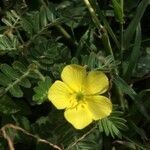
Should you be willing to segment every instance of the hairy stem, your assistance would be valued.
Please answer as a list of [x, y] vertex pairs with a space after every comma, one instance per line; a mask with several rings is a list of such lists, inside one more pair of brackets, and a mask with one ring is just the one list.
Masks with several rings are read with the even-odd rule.
[[[121, 30], [120, 35], [120, 54], [121, 60], [120, 58], [121, 62], [121, 66], [122, 64], [123, 58], [124, 44], [124, 24], [123, 26], [124, 22], [120, 22], [120, 32]], [[122, 16], [124, 13], [124, 0], [121, 0], [120, 3], [121, 8], [122, 12]], [[122, 65], [121, 70], [122, 71], [123, 67]], [[121, 73], [122, 73], [123, 72], [121, 72]]]
[[[106, 51], [107, 55], [111, 55], [114, 61], [115, 61], [114, 55], [110, 42], [109, 36], [106, 29], [105, 28], [100, 22], [96, 14], [89, 1], [90, 0], [84, 0], [84, 2], [86, 5], [92, 17], [94, 23], [96, 27], [99, 31], [104, 47]], [[123, 94], [120, 88], [116, 86], [115, 87], [117, 88], [115, 88], [118, 98], [123, 109], [125, 108], [123, 96]], [[113, 69], [113, 73], [117, 75], [119, 74], [119, 72], [117, 68], [117, 66]]]
[[53, 149], [62, 150], [63, 150], [63, 149], [56, 145], [44, 139], [40, 138], [36, 135], [34, 135], [30, 133], [24, 129], [18, 126], [11, 124], [7, 124], [0, 129], [4, 138], [7, 140], [10, 150], [15, 150], [14, 147], [13, 141], [12, 141], [10, 136], [7, 134], [6, 130], [11, 128], [12, 129], [19, 131], [20, 131], [28, 136], [29, 136], [37, 140], [37, 142], [46, 144], [53, 148]]

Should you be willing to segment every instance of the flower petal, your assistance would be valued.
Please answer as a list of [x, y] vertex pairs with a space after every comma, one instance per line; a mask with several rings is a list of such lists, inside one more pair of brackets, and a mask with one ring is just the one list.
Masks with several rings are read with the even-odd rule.
[[81, 90], [82, 88], [84, 78], [85, 80], [86, 74], [86, 69], [83, 67], [78, 65], [72, 64], [73, 65], [68, 65], [64, 68], [62, 72], [61, 77], [64, 82], [65, 83], [72, 89], [77, 92]]
[[48, 92], [48, 98], [54, 105], [57, 109], [63, 109], [70, 106], [71, 105], [70, 100], [72, 94], [72, 90], [65, 84], [61, 81], [57, 81], [59, 80], [55, 81], [53, 85], [50, 88]]
[[82, 129], [89, 125], [92, 121], [92, 117], [90, 112], [88, 110], [86, 105], [84, 104], [78, 104], [76, 107], [67, 109], [64, 114], [65, 117], [67, 121], [71, 123], [76, 129]]
[[101, 94], [107, 91], [109, 86], [109, 82], [107, 77], [103, 72], [99, 71], [90, 71], [87, 76], [86, 82], [85, 85], [85, 90], [87, 94], [97, 94], [97, 93]]
[[110, 100], [106, 97], [105, 96], [101, 96], [97, 95], [98, 96], [91, 96], [86, 99], [87, 105], [90, 112], [92, 113], [93, 117], [94, 120], [98, 120], [106, 117], [109, 116], [112, 111], [112, 104]]

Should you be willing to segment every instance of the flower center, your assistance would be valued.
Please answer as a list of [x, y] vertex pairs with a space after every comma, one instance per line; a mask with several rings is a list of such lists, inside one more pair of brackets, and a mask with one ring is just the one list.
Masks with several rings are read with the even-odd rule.
[[76, 94], [76, 100], [79, 101], [83, 100], [84, 98], [84, 97], [83, 93], [80, 92]]

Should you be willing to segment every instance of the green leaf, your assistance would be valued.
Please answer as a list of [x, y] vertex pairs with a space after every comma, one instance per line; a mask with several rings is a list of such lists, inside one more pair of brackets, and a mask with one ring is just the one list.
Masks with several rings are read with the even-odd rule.
[[125, 10], [130, 11], [136, 8], [137, 8], [138, 4], [139, 4], [140, 0], [131, 0], [133, 1], [129, 0], [125, 0], [127, 1], [124, 1], [124, 4]]
[[13, 121], [14, 119], [16, 124], [17, 124], [24, 129], [28, 131], [29, 129], [30, 131], [30, 124], [29, 120], [25, 117], [21, 115], [12, 115]]
[[9, 37], [5, 35], [0, 34], [0, 52], [4, 53], [8, 52], [17, 51], [18, 49], [19, 43], [16, 37], [12, 35], [13, 36]]
[[46, 8], [49, 10], [47, 7], [41, 7], [40, 13], [41, 12], [39, 17], [40, 21], [40, 26], [44, 26], [43, 27], [47, 25], [48, 21], [46, 14]]
[[84, 33], [80, 39], [79, 45], [75, 55], [77, 58], [79, 55], [81, 50], [85, 47], [87, 49], [89, 50], [87, 51], [96, 51], [97, 48], [96, 47], [94, 43], [94, 38], [93, 33], [94, 35], [95, 29], [93, 27], [89, 27], [91, 28], [87, 29], [85, 33]]
[[120, 0], [119, 1], [117, 0], [112, 0], [113, 7], [114, 9], [114, 13], [117, 20], [118, 21], [121, 23], [125, 22], [124, 21], [124, 19], [123, 16], [124, 18], [123, 9], [122, 11]]
[[27, 71], [27, 67], [22, 63], [18, 61], [15, 61], [12, 66], [13, 66], [14, 69], [22, 73], [26, 72]]
[[141, 99], [145, 96], [144, 95], [148, 94], [146, 95], [150, 94], [150, 89], [146, 89], [142, 90], [139, 94], [139, 98]]
[[96, 1], [90, 1], [90, 3], [91, 3], [94, 8], [95, 6], [95, 10], [96, 9], [101, 21], [103, 22], [104, 26], [107, 30], [109, 34], [114, 41], [118, 49], [120, 49], [120, 44], [118, 40], [116, 35], [112, 29], [108, 20], [107, 21], [107, 17], [103, 10], [102, 10]]
[[[52, 70], [56, 63], [56, 62], [60, 63], [57, 65], [61, 66], [61, 63], [65, 62], [65, 60], [70, 58], [70, 52], [68, 48], [63, 44], [55, 41], [52, 39], [53, 40], [48, 40], [39, 38], [34, 44], [35, 44], [34, 49], [35, 50], [31, 50], [30, 55], [30, 59], [33, 59], [34, 61], [35, 64], [41, 69], [47, 72], [47, 71], [51, 71], [52, 75], [54, 72], [53, 70]], [[36, 43], [39, 43], [38, 46]], [[33, 62], [33, 61], [31, 62], [32, 64]], [[59, 72], [55, 71], [56, 72], [58, 73]], [[42, 52], [41, 50], [42, 48]]]
[[135, 13], [134, 17], [127, 28], [124, 33], [124, 43], [123, 41], [124, 45], [124, 49], [126, 49], [130, 46], [130, 42], [133, 38], [133, 36], [137, 27], [140, 22], [143, 15], [149, 3], [149, 0], [142, 0], [138, 6], [137, 8], [136, 15]]
[[123, 79], [118, 76], [114, 77], [114, 80], [113, 81], [116, 85], [117, 86], [121, 89], [122, 92], [128, 95], [133, 99], [137, 96], [136, 92], [126, 83]]
[[1, 73], [0, 74], [0, 85], [4, 86], [5, 87], [11, 83], [11, 81], [8, 77]]
[[13, 69], [13, 68], [6, 64], [2, 64], [0, 67], [1, 71], [10, 79], [13, 80], [15, 80], [21, 75]]
[[6, 15], [4, 19], [3, 17], [2, 20], [6, 25], [11, 27], [14, 28], [17, 26], [20, 20], [20, 16], [18, 15], [16, 11], [12, 10], [7, 12], [6, 11]]
[[119, 144], [122, 144], [126, 147], [132, 149], [130, 148], [134, 149], [138, 149], [137, 148], [141, 150], [148, 150], [149, 148], [148, 147], [150, 146], [146, 147], [146, 144], [142, 144], [138, 141], [136, 141], [136, 140], [126, 136], [123, 137], [129, 141], [130, 142], [124, 142], [126, 143], [123, 142]]
[[141, 55], [138, 61], [136, 69], [134, 73], [134, 76], [138, 76], [136, 77], [141, 78], [150, 74], [150, 64], [149, 66], [150, 59], [150, 47], [147, 47], [143, 55]]
[[53, 14], [49, 9], [48, 7], [44, 6], [42, 6], [40, 10], [41, 11], [33, 11], [28, 14], [28, 13], [24, 15], [21, 19], [20, 23], [22, 28], [26, 31], [27, 35], [30, 39], [29, 43], [34, 41], [36, 38], [38, 36], [44, 33], [45, 33], [45, 30], [46, 32], [49, 26], [53, 26], [55, 23], [54, 19]]
[[6, 88], [4, 89], [3, 90], [1, 94], [3, 95], [9, 91], [14, 97], [21, 97], [23, 96], [23, 92], [21, 88], [19, 87], [22, 86], [26, 88], [30, 88], [31, 86], [31, 84], [28, 78], [28, 77], [31, 72], [30, 69], [32, 68], [28, 67], [26, 68], [23, 64], [19, 62], [15, 62], [12, 67], [6, 64], [2, 64], [0, 67], [0, 68], [2, 72], [1, 74], [0, 72], [0, 85], [4, 86]]
[[4, 113], [5, 114], [13, 114], [19, 111], [19, 109], [15, 102], [13, 102], [11, 98], [6, 95], [2, 97], [0, 97], [0, 112]]
[[5, 88], [4, 87], [0, 87], [0, 98], [5, 92]]
[[20, 85], [26, 88], [30, 88], [31, 86], [31, 82], [26, 78], [22, 79], [19, 83], [19, 85]]
[[78, 142], [76, 142], [78, 143], [74, 145], [74, 148], [70, 146], [71, 147], [66, 149], [68, 150], [70, 149], [75, 150], [103, 150], [103, 143], [102, 145], [103, 141], [103, 137], [101, 133], [97, 131], [99, 130], [96, 128], [91, 132], [90, 133], [89, 135], [88, 135], [82, 140]]
[[132, 120], [129, 122], [129, 124], [131, 129], [129, 129], [135, 132], [144, 140], [148, 140], [148, 139], [144, 130], [136, 125]]
[[123, 93], [129, 95], [131, 99], [131, 101], [132, 99], [134, 103], [143, 116], [149, 120], [150, 120], [150, 116], [142, 103], [139, 99], [140, 99], [136, 92], [121, 78], [118, 76], [116, 76], [113, 80], [113, 81], [116, 85], [117, 86], [118, 86]]
[[36, 12], [33, 17], [34, 17], [34, 20], [31, 22], [34, 24], [32, 24], [34, 28], [33, 27], [33, 32], [38, 33], [40, 30], [40, 17], [38, 12]]
[[61, 20], [64, 23], [68, 26], [73, 29], [74, 28], [78, 27], [80, 24], [85, 25], [87, 24], [89, 20], [88, 21], [85, 17], [86, 13], [85, 9], [86, 10], [84, 6], [84, 3], [81, 3], [81, 2], [77, 0], [78, 1], [64, 1], [62, 2], [56, 7], [58, 16]]
[[15, 85], [11, 86], [10, 84], [9, 88], [10, 86], [9, 91], [13, 96], [18, 98], [23, 96], [23, 93], [21, 89], [18, 85]]
[[138, 61], [139, 55], [140, 57], [141, 42], [141, 28], [140, 24], [139, 24], [136, 31], [136, 35], [134, 45], [132, 52], [130, 56], [128, 67], [126, 71], [124, 76], [126, 80], [129, 80], [132, 75]]
[[109, 22], [107, 20], [105, 15], [104, 15], [101, 11], [100, 16], [102, 19], [104, 23], [104, 25], [111, 37], [114, 41], [118, 49], [120, 48], [120, 44], [114, 32], [109, 24]]
[[117, 137], [122, 138], [122, 134], [121, 131], [126, 131], [128, 128], [126, 124], [127, 121], [123, 118], [122, 119], [122, 115], [123, 115], [121, 111], [117, 111], [113, 110], [113, 111], [109, 117], [103, 119], [98, 122], [99, 131], [101, 132], [105, 132], [105, 133], [107, 136], [110, 135], [114, 138], [117, 136]]
[[44, 81], [40, 81], [38, 82], [38, 86], [34, 88], [35, 95], [33, 97], [33, 101], [34, 101], [38, 104], [40, 104], [44, 102], [46, 100], [47, 100], [48, 91], [51, 85], [51, 79], [49, 77], [45, 77], [45, 80]]
[[21, 26], [26, 33], [30, 36], [32, 37], [33, 35], [33, 29], [31, 28], [33, 28], [32, 24], [28, 18], [26, 17], [25, 17], [21, 19]]
[[48, 20], [48, 21], [53, 22], [57, 21], [56, 20], [56, 17], [54, 13], [54, 9], [53, 11], [54, 8], [52, 7], [48, 8], [50, 7], [44, 7], [45, 9], [44, 8], [46, 16]]

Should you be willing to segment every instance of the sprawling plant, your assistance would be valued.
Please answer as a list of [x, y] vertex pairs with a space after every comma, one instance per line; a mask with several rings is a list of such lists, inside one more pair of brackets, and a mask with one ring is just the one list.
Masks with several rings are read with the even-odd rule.
[[[63, 0], [59, 1], [51, 0], [39, 0], [35, 1], [19, 0], [0, 1], [0, 107], [0, 150], [10, 149], [11, 150], [18, 150], [22, 149], [29, 150], [33, 149], [38, 150], [49, 150], [53, 149], [62, 150], [106, 150], [117, 149], [122, 150], [126, 149], [143, 150], [150, 149], [149, 140], [149, 135], [150, 111], [149, 113], [150, 100], [148, 95], [150, 91], [148, 82], [149, 78], [150, 68], [149, 64], [150, 58], [149, 32], [150, 27], [148, 23], [150, 13], [149, 0], [109, 0]], [[61, 110], [55, 109], [65, 109], [65, 112]]]

